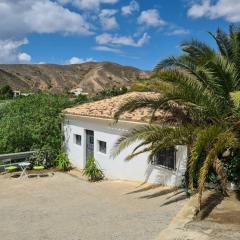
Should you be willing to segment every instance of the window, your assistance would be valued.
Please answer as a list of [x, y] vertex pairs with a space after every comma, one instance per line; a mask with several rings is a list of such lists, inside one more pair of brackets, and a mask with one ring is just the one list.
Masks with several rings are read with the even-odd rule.
[[98, 141], [99, 147], [99, 152], [106, 154], [106, 142], [102, 141]]
[[75, 144], [80, 145], [81, 145], [81, 135], [74, 134], [76, 135], [74, 135], [75, 137]]
[[168, 169], [175, 170], [176, 168], [176, 151], [174, 147], [170, 148], [168, 148], [160, 151], [156, 154], [152, 162], [153, 165], [158, 165], [164, 167]]
[[90, 144], [94, 144], [94, 137], [93, 136], [89, 136], [89, 142]]

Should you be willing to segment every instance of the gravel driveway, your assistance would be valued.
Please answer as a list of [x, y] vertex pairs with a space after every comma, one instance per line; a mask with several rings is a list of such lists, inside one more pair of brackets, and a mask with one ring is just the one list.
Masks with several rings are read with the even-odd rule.
[[143, 240], [154, 239], [162, 229], [166, 228], [172, 219], [184, 203], [184, 195], [179, 194], [173, 197], [173, 193], [168, 189], [160, 187], [156, 188], [150, 188], [146, 186], [140, 186], [136, 183], [117, 181], [106, 181], [98, 183], [90, 183], [83, 181], [64, 173], [57, 173], [52, 177], [22, 180], [16, 179], [11, 179], [1, 176], [0, 181], [0, 240], [7, 240], [114, 240]]

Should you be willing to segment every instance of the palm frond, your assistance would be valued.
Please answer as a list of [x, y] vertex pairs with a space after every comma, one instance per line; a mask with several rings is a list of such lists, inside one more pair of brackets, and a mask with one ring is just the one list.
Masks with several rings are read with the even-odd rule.
[[229, 35], [220, 29], [218, 27], [216, 34], [209, 32], [209, 33], [213, 38], [216, 42], [219, 50], [220, 51], [221, 55], [225, 56], [227, 59], [231, 59], [232, 53], [232, 49], [230, 40]]
[[192, 134], [194, 130], [194, 127], [190, 125], [185, 127], [171, 127], [155, 125], [148, 125], [143, 127], [135, 129], [124, 135], [116, 142], [112, 156], [116, 156], [124, 149], [128, 147], [133, 143], [137, 142], [137, 146], [133, 149], [132, 153], [127, 158], [128, 160], [133, 158], [135, 156], [147, 151], [151, 152], [150, 156], [155, 154], [162, 149], [168, 148], [177, 145], [182, 145], [189, 144], [189, 142], [192, 142]]
[[166, 89], [163, 89], [164, 93], [165, 96], [170, 99], [173, 100], [182, 105], [191, 106], [190, 108], [194, 113], [198, 112], [197, 116], [200, 117], [200, 115], [210, 117], [219, 115], [219, 110], [222, 106], [222, 99], [215, 95], [210, 91], [199, 81], [197, 79], [190, 76], [187, 76], [177, 70], [166, 70], [160, 74], [161, 79], [165, 81], [171, 81], [175, 83], [175, 88], [169, 88], [170, 91], [164, 91]]
[[188, 54], [188, 55], [191, 59], [193, 63], [200, 65], [204, 65], [207, 62], [215, 55], [215, 51], [206, 44], [206, 43], [196, 40], [195, 41], [194, 39], [190, 41], [186, 41], [181, 44], [181, 47], [184, 53]]
[[156, 73], [160, 71], [165, 69], [172, 68], [180, 67], [185, 69], [189, 71], [192, 71], [192, 68], [193, 70], [195, 65], [187, 55], [183, 55], [178, 57], [171, 56], [163, 60], [155, 66], [154, 71], [154, 73]]
[[205, 183], [206, 181], [207, 175], [210, 169], [213, 164], [214, 159], [217, 157], [215, 152], [214, 150], [210, 150], [206, 158], [203, 163], [202, 167], [200, 168], [200, 172], [198, 182], [198, 191], [199, 195], [198, 197], [199, 207], [199, 211], [201, 207], [201, 201], [203, 192], [205, 187]]
[[224, 127], [220, 125], [213, 125], [211, 126], [202, 128], [202, 129], [197, 130], [196, 137], [191, 149], [190, 158], [188, 162], [188, 167], [189, 185], [190, 189], [193, 189], [193, 184], [196, 172], [197, 172], [197, 168], [201, 162], [205, 158], [207, 153], [211, 148], [212, 144], [214, 144], [214, 143], [219, 135], [221, 133], [225, 131], [225, 127]]
[[236, 68], [234, 64], [230, 62], [225, 58], [222, 56], [218, 55], [216, 56], [215, 56], [214, 60], [209, 62], [206, 67], [209, 72], [211, 72], [212, 78], [222, 86], [222, 93], [225, 93], [224, 97], [229, 97], [229, 93], [235, 90], [239, 85], [240, 81], [240, 77]]
[[[123, 150], [129, 146], [134, 142], [143, 140], [148, 136], [156, 133], [162, 127], [155, 125], [146, 125], [146, 126], [134, 129], [120, 137], [116, 143], [114, 148], [113, 149], [112, 156], [116, 156]], [[142, 144], [142, 141], [141, 143], [138, 144]]]
[[[218, 158], [219, 154], [223, 152], [227, 147], [233, 148], [237, 146], [238, 144], [238, 140], [234, 134], [230, 129], [226, 129], [225, 131], [217, 133], [214, 139], [211, 139], [215, 141], [208, 147], [211, 147], [207, 153], [207, 154], [206, 158], [201, 167], [198, 182], [199, 202], [199, 206], [201, 206], [201, 202], [202, 192], [204, 191], [206, 179], [209, 172], [209, 169], [213, 166], [216, 172], [220, 178], [223, 191], [226, 195], [226, 192], [227, 194], [226, 187], [227, 182], [224, 170], [220, 160]], [[219, 131], [221, 128], [220, 126]], [[221, 129], [224, 130], [224, 128]]]
[[142, 96], [138, 96], [136, 97], [131, 97], [125, 100], [126, 101], [122, 103], [118, 109], [114, 114], [114, 119], [117, 120], [119, 119], [120, 115], [124, 113], [125, 112], [132, 112], [137, 109], [142, 108], [148, 108], [153, 110], [157, 109], [168, 100], [163, 96], [150, 97]]
[[233, 63], [234, 63], [239, 72], [240, 72], [240, 67], [239, 69], [240, 63], [240, 28], [234, 28], [234, 30], [232, 30], [231, 37], [232, 56], [233, 57], [229, 60]]

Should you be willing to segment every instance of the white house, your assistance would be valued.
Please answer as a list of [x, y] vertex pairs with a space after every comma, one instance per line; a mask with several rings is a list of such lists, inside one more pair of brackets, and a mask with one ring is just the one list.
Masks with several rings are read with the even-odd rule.
[[16, 99], [16, 97], [25, 96], [33, 95], [33, 93], [24, 93], [18, 90], [13, 90], [13, 94], [15, 95], [13, 95]]
[[76, 89], [71, 89], [69, 92], [74, 95], [76, 96], [83, 95], [88, 95], [88, 93], [82, 91], [84, 90], [81, 88], [74, 88]]
[[[132, 129], [145, 125], [148, 121], [151, 114], [150, 110], [146, 109], [140, 109], [130, 113], [124, 113], [116, 124], [113, 118], [114, 113], [122, 102], [128, 98], [138, 95], [154, 95], [151, 93], [139, 93], [134, 92], [114, 97], [107, 99], [85, 104], [70, 108], [64, 110], [65, 118], [64, 125], [65, 145], [65, 149], [72, 164], [76, 167], [83, 169], [86, 163], [89, 154], [93, 154], [100, 167], [104, 172], [105, 176], [110, 179], [117, 179], [130, 180], [153, 183], [160, 183], [168, 185], [180, 185], [183, 179], [186, 167], [187, 155], [187, 146], [175, 146], [175, 148], [169, 149], [159, 152], [154, 162], [148, 162], [148, 153], [142, 154], [129, 161], [124, 160], [129, 155], [136, 145], [131, 145], [114, 158], [112, 156], [112, 151], [117, 140], [125, 133]], [[159, 119], [165, 117], [163, 111], [156, 114]]]

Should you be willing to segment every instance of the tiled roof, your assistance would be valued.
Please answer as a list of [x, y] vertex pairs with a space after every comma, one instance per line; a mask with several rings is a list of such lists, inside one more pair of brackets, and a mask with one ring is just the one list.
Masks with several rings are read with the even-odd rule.
[[[65, 109], [63, 112], [66, 114], [94, 117], [101, 118], [109, 119], [113, 119], [114, 113], [118, 110], [119, 106], [127, 100], [127, 99], [139, 96], [146, 97], [151, 97], [155, 98], [159, 96], [159, 94], [158, 93], [146, 92], [131, 92], [126, 94], [106, 99], [94, 102], [88, 103], [83, 104], [75, 107]], [[152, 110], [145, 108], [140, 108], [142, 109], [138, 109], [133, 112], [126, 112], [120, 116], [121, 120], [141, 122], [147, 122], [151, 119]], [[164, 119], [164, 118], [168, 116], [169, 118], [169, 115], [162, 111], [158, 111], [155, 115], [158, 120]]]

